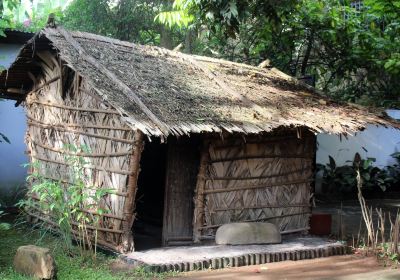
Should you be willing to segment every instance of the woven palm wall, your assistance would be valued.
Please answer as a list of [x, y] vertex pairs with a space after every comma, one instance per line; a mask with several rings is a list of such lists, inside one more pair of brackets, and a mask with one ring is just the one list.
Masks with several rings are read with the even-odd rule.
[[[71, 165], [67, 161], [67, 157], [80, 156], [85, 160], [84, 171], [84, 180], [87, 187], [87, 192], [93, 192], [99, 188], [113, 189], [113, 193], [105, 195], [101, 202], [101, 207], [106, 210], [105, 214], [101, 215], [98, 234], [99, 244], [115, 250], [122, 251], [123, 234], [131, 230], [130, 226], [133, 218], [133, 204], [130, 209], [125, 206], [127, 200], [132, 204], [136, 190], [134, 184], [129, 191], [129, 180], [136, 184], [136, 179], [132, 177], [133, 173], [132, 158], [136, 152], [141, 153], [141, 148], [133, 149], [142, 143], [135, 143], [135, 132], [125, 124], [121, 118], [120, 114], [97, 97], [95, 91], [77, 74], [67, 67], [61, 65], [59, 61], [49, 53], [38, 53], [43, 71], [43, 76], [35, 82], [35, 86], [26, 99], [26, 109], [28, 121], [28, 130], [26, 136], [26, 140], [32, 163], [36, 163], [35, 171], [48, 180], [60, 181], [65, 189], [73, 181], [74, 173]], [[42, 220], [55, 225], [50, 213], [44, 213], [37, 209], [31, 209], [29, 214], [36, 220]], [[65, 146], [70, 145], [78, 148], [83, 146], [89, 150], [77, 154]], [[87, 208], [81, 210], [91, 217], [95, 211], [88, 200]], [[134, 245], [128, 244], [129, 250]], [[131, 213], [125, 213], [128, 209]], [[34, 200], [38, 198], [33, 195]]]
[[307, 231], [309, 222], [312, 179], [314, 173], [315, 135], [305, 132], [300, 139], [296, 133], [289, 132], [284, 135], [267, 135], [261, 138], [248, 138], [244, 140], [240, 138], [228, 140], [214, 140], [210, 142], [203, 155], [201, 164], [205, 165], [204, 174], [199, 174], [200, 182], [197, 187], [195, 218], [194, 224], [198, 239], [209, 239], [213, 237], [217, 228], [223, 224], [244, 221], [253, 222], [266, 221], [276, 224], [282, 233], [287, 233]]

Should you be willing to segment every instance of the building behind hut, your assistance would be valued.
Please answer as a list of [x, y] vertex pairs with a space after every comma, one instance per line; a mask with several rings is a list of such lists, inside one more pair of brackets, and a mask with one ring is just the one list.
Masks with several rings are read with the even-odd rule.
[[[99, 232], [99, 244], [116, 251], [125, 252], [150, 246], [182, 245], [213, 241], [216, 229], [223, 224], [240, 221], [268, 221], [277, 225], [282, 233], [307, 232], [312, 200], [316, 142], [315, 133], [349, 134], [362, 129], [368, 124], [399, 127], [397, 123], [375, 113], [349, 105], [339, 105], [318, 95], [315, 91], [273, 68], [265, 69], [204, 57], [187, 55], [155, 47], [141, 46], [87, 33], [70, 32], [60, 28], [46, 28], [26, 44], [7, 73], [3, 72], [0, 77], [0, 94], [22, 100], [26, 110], [28, 127], [26, 141], [31, 162], [40, 162], [40, 167], [36, 171], [49, 180], [61, 180], [66, 187], [70, 183], [71, 165], [64, 159], [70, 152], [63, 147], [67, 144], [87, 146], [91, 152], [78, 154], [86, 159], [85, 172], [89, 175], [87, 185], [99, 188], [112, 188], [116, 192], [105, 196], [102, 203], [110, 212], [101, 216]], [[32, 208], [29, 213], [33, 221], [49, 221], [52, 217]]]

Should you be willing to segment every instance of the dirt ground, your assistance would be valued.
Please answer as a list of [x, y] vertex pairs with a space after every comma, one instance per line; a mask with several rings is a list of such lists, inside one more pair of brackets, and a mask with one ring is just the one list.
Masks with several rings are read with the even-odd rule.
[[277, 280], [281, 279], [290, 280], [310, 279], [327, 280], [380, 280], [400, 280], [400, 269], [385, 268], [383, 264], [378, 262], [375, 257], [366, 257], [358, 255], [347, 255], [345, 256], [336, 256], [325, 258], [297, 261], [287, 261], [260, 265], [226, 269], [191, 272], [180, 274], [180, 276], [172, 279], [187, 280], [211, 280], [216, 279], [243, 280]]

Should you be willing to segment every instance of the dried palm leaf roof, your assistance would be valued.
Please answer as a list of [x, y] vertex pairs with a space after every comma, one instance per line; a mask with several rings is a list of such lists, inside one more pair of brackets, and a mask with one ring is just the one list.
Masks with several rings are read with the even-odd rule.
[[38, 73], [39, 69], [32, 60], [34, 51], [54, 48], [59, 52], [60, 58], [81, 75], [86, 78], [100, 96], [119, 111], [133, 128], [138, 129], [148, 135], [163, 136], [207, 132], [219, 132], [258, 133], [267, 132], [280, 127], [308, 127], [311, 131], [338, 134], [349, 134], [363, 129], [369, 124], [388, 126], [400, 128], [400, 124], [384, 114], [373, 112], [358, 106], [336, 103], [318, 94], [314, 89], [275, 69], [267, 69], [205, 57], [188, 55], [151, 46], [143, 46], [93, 34], [67, 31], [61, 28], [46, 28], [36, 35], [22, 50], [19, 57], [8, 72], [0, 74], [0, 91], [11, 87], [28, 89], [31, 84], [28, 73]]

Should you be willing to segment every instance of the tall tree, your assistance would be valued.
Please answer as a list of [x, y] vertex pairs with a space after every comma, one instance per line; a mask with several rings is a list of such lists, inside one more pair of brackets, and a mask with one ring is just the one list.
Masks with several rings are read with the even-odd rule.
[[400, 0], [365, 0], [362, 9], [353, 8], [350, 1], [324, 0], [279, 1], [271, 0], [176, 0], [171, 11], [161, 12], [156, 19], [168, 26], [186, 27], [192, 25], [201, 26], [199, 52], [256, 65], [269, 58], [271, 64], [292, 75], [314, 81], [316, 86], [327, 94], [342, 100], [382, 106], [400, 106], [399, 97], [400, 85], [396, 81], [400, 80], [399, 62], [400, 18]]

